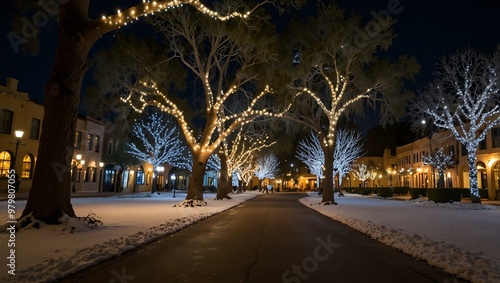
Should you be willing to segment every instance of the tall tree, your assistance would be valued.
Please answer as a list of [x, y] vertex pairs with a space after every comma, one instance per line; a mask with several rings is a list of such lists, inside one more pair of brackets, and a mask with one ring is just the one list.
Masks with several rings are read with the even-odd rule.
[[440, 60], [435, 71], [434, 79], [413, 101], [410, 108], [412, 116], [420, 122], [423, 118], [430, 118], [434, 125], [451, 131], [456, 139], [466, 147], [469, 169], [469, 175], [471, 195], [471, 202], [476, 203], [481, 203], [478, 187], [476, 160], [476, 153], [480, 142], [484, 140], [491, 129], [500, 123], [500, 83], [499, 79], [500, 63], [500, 50], [496, 50], [492, 55], [471, 49], [463, 49]]
[[[156, 20], [155, 24], [159, 31], [163, 33], [168, 47], [167, 53], [180, 60], [201, 85], [201, 90], [195, 93], [200, 100], [189, 109], [183, 108], [163, 93], [161, 85], [154, 82], [144, 82], [144, 87], [135, 90], [134, 95], [129, 96], [125, 101], [138, 100], [145, 102], [134, 109], [141, 111], [148, 105], [155, 105], [176, 119], [180, 125], [193, 158], [193, 168], [190, 179], [186, 201], [195, 200], [203, 204], [203, 179], [208, 159], [232, 132], [262, 115], [276, 115], [277, 109], [276, 95], [272, 93], [266, 83], [270, 65], [274, 55], [272, 51], [276, 40], [274, 32], [267, 23], [260, 21], [249, 21], [243, 22], [234, 20], [226, 22], [211, 21], [210, 17], [179, 9], [173, 13], [162, 13]], [[204, 121], [201, 127], [186, 119], [185, 113], [194, 112]], [[259, 29], [259, 33], [249, 30], [248, 26]], [[199, 129], [199, 134], [195, 135], [192, 129]], [[225, 161], [220, 161], [225, 167]]]
[[333, 192], [333, 163], [335, 144], [335, 137], [339, 119], [343, 116], [355, 115], [363, 116], [367, 108], [376, 109], [379, 113], [381, 123], [394, 122], [394, 116], [402, 115], [407, 101], [411, 95], [402, 91], [405, 81], [414, 77], [418, 70], [418, 66], [413, 58], [402, 56], [396, 59], [383, 59], [379, 56], [391, 46], [394, 35], [392, 30], [393, 20], [382, 16], [370, 20], [366, 23], [358, 14], [352, 14], [348, 17], [345, 16], [345, 11], [335, 4], [324, 5], [320, 3], [317, 17], [309, 19], [306, 23], [298, 22], [290, 27], [287, 42], [289, 52], [286, 60], [291, 64], [295, 64], [297, 74], [292, 87], [297, 91], [297, 95], [304, 94], [297, 99], [295, 106], [287, 117], [293, 122], [302, 124], [314, 130], [320, 138], [325, 157], [324, 184], [322, 202], [335, 204]]
[[133, 126], [132, 131], [134, 141], [128, 143], [129, 153], [139, 160], [153, 165], [153, 173], [152, 192], [157, 192], [156, 181], [157, 168], [161, 165], [167, 163], [174, 167], [185, 167], [185, 163], [190, 162], [184, 159], [186, 148], [180, 140], [177, 127], [162, 114], [154, 113], [145, 117]]
[[[158, 0], [152, 3], [144, 1], [139, 4], [102, 19], [90, 19], [89, 14], [90, 0], [52, 1], [51, 9], [56, 14], [59, 25], [58, 41], [52, 68], [49, 78], [45, 87], [45, 109], [39, 146], [38, 156], [32, 185], [26, 206], [21, 217], [32, 213], [35, 219], [54, 224], [59, 223], [59, 218], [64, 214], [71, 216], [76, 216], [70, 201], [70, 171], [73, 152], [73, 145], [77, 119], [78, 108], [83, 77], [87, 69], [87, 59], [89, 51], [100, 38], [105, 34], [131, 22], [139, 17], [163, 10], [168, 10], [184, 5], [191, 6], [204, 13], [208, 13], [215, 18], [225, 20], [229, 17], [248, 17], [252, 10], [248, 10], [239, 12], [232, 8], [228, 8], [228, 14], [220, 14], [209, 9], [197, 0], [179, 0], [174, 2]], [[28, 41], [15, 33], [9, 33], [9, 39], [17, 46]], [[36, 41], [39, 33], [37, 28], [31, 39]], [[259, 7], [265, 3], [278, 1], [262, 1], [255, 8]], [[26, 7], [33, 7], [33, 5], [22, 5]]]

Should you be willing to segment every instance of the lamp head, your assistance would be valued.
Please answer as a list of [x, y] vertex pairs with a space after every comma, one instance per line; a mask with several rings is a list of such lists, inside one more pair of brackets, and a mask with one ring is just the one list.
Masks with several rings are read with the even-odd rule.
[[18, 130], [16, 131], [15, 132], [15, 136], [20, 139], [21, 138], [23, 137], [24, 131]]

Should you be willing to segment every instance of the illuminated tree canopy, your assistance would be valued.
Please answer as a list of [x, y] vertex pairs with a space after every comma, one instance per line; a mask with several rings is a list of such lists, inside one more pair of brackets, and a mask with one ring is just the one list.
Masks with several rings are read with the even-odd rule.
[[[198, 104], [189, 109], [185, 109], [170, 98], [167, 90], [162, 90], [162, 85], [151, 81], [145, 81], [141, 87], [131, 87], [131, 94], [123, 100], [140, 112], [150, 105], [156, 106], [176, 119], [179, 123], [193, 157], [193, 168], [186, 199], [203, 200], [202, 183], [207, 160], [222, 144], [229, 135], [242, 126], [261, 116], [280, 116], [282, 112], [278, 107], [275, 96], [266, 83], [266, 76], [269, 69], [269, 62], [275, 59], [272, 51], [277, 39], [273, 32], [265, 22], [256, 22], [251, 24], [259, 27], [260, 33], [255, 33], [248, 29], [249, 21], [244, 23], [236, 21], [224, 22], [215, 21], [205, 16], [193, 13], [187, 9], [180, 9], [173, 12], [159, 14], [154, 23], [157, 29], [165, 35], [165, 39], [171, 59], [178, 59], [197, 80], [203, 91], [197, 93]], [[199, 128], [185, 117], [186, 112], [198, 112], [204, 120], [203, 126]], [[201, 134], [195, 135], [195, 131]]]
[[297, 22], [290, 27], [286, 42], [290, 46], [288, 56], [290, 64], [294, 64], [296, 76], [291, 86], [296, 92], [297, 98], [293, 107], [285, 116], [294, 123], [300, 123], [312, 129], [318, 136], [326, 159], [324, 172], [325, 178], [322, 203], [335, 203], [333, 193], [333, 161], [336, 131], [340, 117], [363, 116], [367, 109], [379, 109], [381, 123], [388, 123], [404, 113], [404, 108], [411, 95], [402, 90], [406, 81], [412, 80], [419, 68], [414, 58], [403, 55], [396, 59], [380, 59], [380, 54], [389, 48], [394, 37], [392, 29], [393, 21], [382, 17], [370, 19], [367, 23], [357, 14], [345, 15], [345, 11], [335, 4], [329, 4], [318, 8], [318, 16], [305, 22]]
[[478, 186], [476, 163], [477, 159], [476, 154], [479, 143], [484, 140], [491, 129], [500, 123], [500, 86], [498, 73], [500, 69], [500, 54], [498, 50], [491, 55], [470, 49], [463, 49], [441, 60], [438, 64], [434, 79], [413, 101], [410, 109], [414, 119], [419, 120], [430, 117], [435, 126], [451, 131], [457, 141], [464, 145], [467, 150], [471, 196], [471, 201], [480, 203], [480, 198]]
[[[281, 4], [290, 4], [290, 1], [261, 1], [253, 8], [248, 9], [243, 5], [238, 5], [238, 10], [227, 7], [216, 13], [204, 6], [197, 0], [149, 1], [130, 7], [111, 16], [105, 16], [101, 19], [90, 19], [89, 14], [90, 0], [73, 0], [71, 1], [56, 1], [53, 8], [57, 10], [58, 38], [53, 64], [45, 88], [45, 108], [40, 139], [38, 157], [34, 173], [33, 182], [26, 206], [21, 217], [33, 214], [34, 218], [47, 223], [59, 224], [59, 218], [65, 214], [71, 217], [76, 216], [71, 204], [70, 185], [70, 171], [73, 153], [73, 145], [76, 126], [82, 81], [87, 69], [88, 55], [92, 47], [105, 34], [133, 21], [133, 19], [159, 11], [170, 12], [171, 8], [183, 6], [194, 7], [196, 13], [202, 12], [218, 19], [225, 20], [236, 17], [243, 17], [248, 18], [248, 12], [252, 13], [258, 8], [266, 3]], [[24, 39], [13, 31], [7, 35], [13, 47], [17, 48], [22, 44], [36, 47], [30, 48], [35, 54], [38, 49], [39, 28], [30, 39], [33, 44]], [[24, 8], [32, 8], [37, 6], [28, 1], [27, 5], [20, 5]], [[22, 21], [21, 13], [17, 21]], [[16, 25], [21, 30], [23, 25]]]

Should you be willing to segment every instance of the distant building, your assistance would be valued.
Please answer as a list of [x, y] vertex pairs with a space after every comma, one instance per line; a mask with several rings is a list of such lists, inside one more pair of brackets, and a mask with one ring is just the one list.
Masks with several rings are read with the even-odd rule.
[[72, 166], [71, 174], [72, 190], [74, 192], [98, 192], [102, 191], [102, 184], [100, 183], [102, 178], [104, 164], [102, 163], [101, 158], [103, 149], [104, 123], [88, 117], [79, 116], [77, 122], [74, 144], [73, 146], [74, 150], [71, 166]]
[[[469, 168], [466, 148], [461, 143], [457, 142], [449, 130], [432, 134], [431, 138], [423, 138], [411, 143], [397, 148], [396, 161], [398, 184], [412, 187], [429, 188], [433, 188], [437, 187], [438, 173], [436, 169], [432, 170], [432, 166], [422, 164], [422, 156], [434, 152], [438, 149], [442, 149], [444, 153], [453, 155], [454, 159], [454, 164], [450, 165], [445, 171], [445, 187], [464, 188], [470, 188], [469, 177]], [[492, 200], [496, 199], [500, 199], [500, 126], [496, 126], [490, 131], [483, 142], [480, 143], [477, 153], [477, 158], [476, 167], [478, 171], [478, 188], [488, 190], [488, 199]]]
[[[0, 193], [7, 193], [8, 173], [12, 167], [19, 174], [21, 182], [19, 192], [28, 192], [31, 188], [38, 152], [44, 112], [44, 106], [30, 100], [28, 94], [17, 89], [18, 80], [11, 78], [7, 78], [6, 86], [0, 85]], [[78, 118], [74, 144], [74, 151], [71, 162], [71, 179], [72, 185], [71, 190], [75, 192], [99, 192], [100, 188], [101, 168], [101, 156], [103, 148], [104, 124], [91, 118], [79, 116]], [[24, 131], [21, 138], [16, 137], [16, 131]]]

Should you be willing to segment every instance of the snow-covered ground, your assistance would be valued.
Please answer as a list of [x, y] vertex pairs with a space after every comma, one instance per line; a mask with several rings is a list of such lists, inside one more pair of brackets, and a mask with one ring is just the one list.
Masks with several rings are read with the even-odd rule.
[[[146, 194], [124, 195], [120, 197], [96, 198], [78, 198], [71, 200], [78, 216], [85, 216], [92, 212], [99, 216], [104, 225], [91, 229], [71, 220], [64, 225], [52, 226], [42, 225], [41, 229], [31, 228], [19, 231], [15, 235], [16, 276], [7, 274], [6, 255], [9, 255], [7, 244], [9, 234], [0, 232], [0, 282], [34, 282], [53, 281], [146, 243], [179, 230], [193, 223], [241, 203], [255, 196], [256, 192], [232, 195], [233, 200], [214, 201], [215, 194], [204, 194], [209, 206], [190, 208], [174, 208], [173, 205], [183, 200], [186, 195], [177, 193], [177, 198], [173, 199], [171, 193], [148, 198]], [[428, 201], [403, 201], [351, 195], [336, 199], [339, 205], [335, 206], [318, 205], [321, 199], [315, 193], [301, 200], [303, 204], [375, 238], [382, 242], [423, 260], [448, 272], [474, 282], [500, 282], [500, 210], [491, 205], [478, 205], [458, 203], [437, 205]], [[16, 206], [17, 217], [22, 211], [26, 201], [17, 201]], [[1, 202], [0, 215], [7, 215], [6, 202]]]
[[[231, 194], [232, 200], [214, 201], [215, 194], [203, 194], [208, 205], [203, 207], [183, 208], [173, 206], [185, 199], [185, 194], [177, 192], [176, 198], [172, 198], [172, 193], [165, 193], [151, 197], [148, 193], [125, 195], [117, 197], [97, 198], [76, 198], [72, 199], [73, 208], [78, 216], [87, 216], [90, 212], [99, 216], [103, 224], [94, 229], [90, 229], [87, 225], [70, 220], [63, 225], [43, 225], [38, 229], [32, 227], [15, 233], [15, 276], [8, 274], [7, 257], [11, 255], [8, 245], [10, 234], [0, 232], [0, 282], [47, 282], [62, 278], [100, 262], [166, 235], [182, 229], [193, 223], [230, 208], [256, 196], [255, 192], [240, 194]], [[16, 201], [16, 215], [19, 217], [27, 201]], [[1, 202], [0, 217], [7, 217], [7, 202]]]
[[348, 194], [344, 197], [336, 197], [335, 199], [339, 205], [320, 205], [321, 199], [316, 193], [312, 193], [308, 198], [301, 199], [301, 203], [374, 238], [383, 243], [396, 248], [412, 256], [426, 261], [430, 264], [462, 278], [474, 282], [500, 282], [500, 210], [492, 205], [487, 205], [464, 203], [456, 203], [436, 204], [432, 201], [420, 200], [410, 201], [386, 199]]

